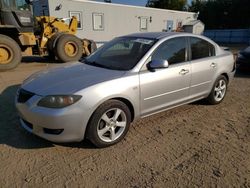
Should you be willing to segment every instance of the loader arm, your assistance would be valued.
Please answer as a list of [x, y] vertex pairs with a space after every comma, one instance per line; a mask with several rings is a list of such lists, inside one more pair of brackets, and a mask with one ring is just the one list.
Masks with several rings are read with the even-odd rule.
[[46, 48], [47, 43], [50, 38], [57, 33], [65, 33], [75, 35], [77, 31], [77, 26], [78, 22], [76, 17], [73, 16], [70, 21], [70, 23], [69, 25], [65, 23], [66, 22], [62, 19], [57, 18], [53, 17], [45, 16], [41, 16], [36, 18], [39, 26], [40, 26], [41, 29], [39, 42], [39, 46], [41, 49]]

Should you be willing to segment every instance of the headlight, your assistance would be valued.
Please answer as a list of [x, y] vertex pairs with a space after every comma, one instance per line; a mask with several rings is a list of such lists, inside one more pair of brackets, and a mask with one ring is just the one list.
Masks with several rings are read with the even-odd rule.
[[75, 103], [80, 100], [82, 96], [76, 95], [54, 95], [52, 96], [47, 96], [43, 98], [38, 102], [38, 106], [40, 106], [50, 108], [63, 108], [71, 105]]

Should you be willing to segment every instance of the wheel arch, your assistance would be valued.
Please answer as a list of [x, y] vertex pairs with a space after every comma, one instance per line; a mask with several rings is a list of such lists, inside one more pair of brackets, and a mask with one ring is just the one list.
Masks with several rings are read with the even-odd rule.
[[135, 110], [133, 105], [131, 101], [128, 99], [124, 97], [113, 97], [106, 99], [100, 102], [94, 109], [90, 114], [89, 118], [87, 122], [85, 131], [83, 139], [84, 138], [86, 138], [87, 134], [87, 132], [91, 119], [96, 111], [100, 106], [106, 102], [110, 101], [111, 100], [116, 100], [121, 102], [125, 104], [129, 109], [131, 113], [131, 121], [132, 123], [135, 118]]
[[8, 36], [12, 38], [13, 37], [18, 37], [19, 33], [20, 32], [16, 29], [18, 28], [10, 27], [4, 27], [0, 29], [0, 34]]
[[113, 97], [102, 99], [104, 100], [99, 101], [97, 105], [96, 105], [91, 113], [90, 117], [88, 121], [88, 123], [95, 112], [100, 106], [106, 102], [110, 101], [111, 100], [117, 100], [125, 104], [129, 109], [131, 113], [131, 121], [133, 121], [135, 117], [135, 109], [133, 104], [130, 100], [123, 96], [111, 96]]
[[223, 73], [221, 74], [223, 77], [224, 75], [227, 80], [228, 83], [229, 81], [229, 77], [227, 73]]
[[22, 51], [22, 47], [21, 42], [19, 38], [19, 31], [15, 28], [1, 28], [0, 30], [0, 34], [6, 36], [7, 36], [13, 39], [19, 46]]
[[123, 102], [129, 109], [131, 113], [131, 122], [133, 122], [135, 114], [134, 106], [133, 105], [128, 99], [120, 97], [115, 97], [117, 98], [112, 98], [108, 100], [117, 100]]

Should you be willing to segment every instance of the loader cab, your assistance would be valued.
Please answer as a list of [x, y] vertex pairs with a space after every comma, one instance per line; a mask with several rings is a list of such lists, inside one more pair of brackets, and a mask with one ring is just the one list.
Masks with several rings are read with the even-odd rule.
[[33, 32], [34, 19], [32, 14], [31, 7], [29, 1], [25, 0], [0, 0], [0, 22], [1, 28], [8, 28], [12, 27], [17, 29], [20, 32]]

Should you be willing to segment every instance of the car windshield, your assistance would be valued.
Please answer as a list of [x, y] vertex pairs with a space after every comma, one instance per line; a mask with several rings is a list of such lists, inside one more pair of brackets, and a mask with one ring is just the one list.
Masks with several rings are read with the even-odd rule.
[[121, 37], [113, 40], [107, 43], [100, 48], [94, 53], [88, 57], [84, 60], [85, 63], [91, 65], [105, 68], [115, 70], [131, 70], [148, 51], [155, 43], [157, 41], [153, 39], [140, 38], [130, 37]]

